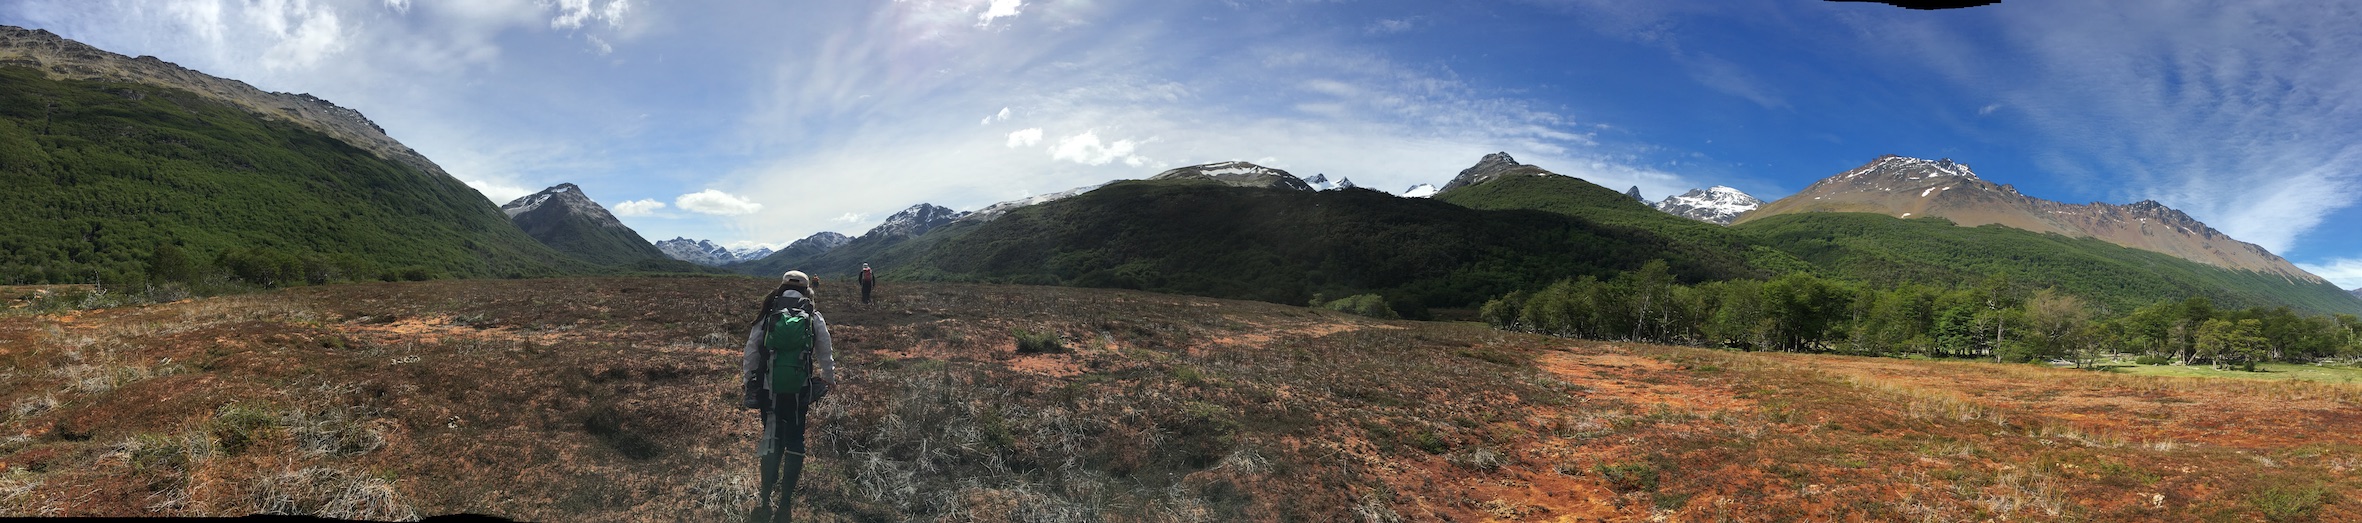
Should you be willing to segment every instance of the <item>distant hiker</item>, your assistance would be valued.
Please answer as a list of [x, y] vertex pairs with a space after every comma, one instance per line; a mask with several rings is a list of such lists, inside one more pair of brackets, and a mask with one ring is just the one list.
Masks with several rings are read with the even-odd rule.
[[875, 282], [874, 274], [868, 263], [863, 263], [862, 267], [859, 273], [858, 281], [861, 288], [861, 300], [863, 304], [867, 304], [871, 303], [871, 292]]
[[827, 394], [835, 379], [832, 344], [825, 320], [813, 304], [812, 279], [800, 270], [783, 273], [782, 284], [765, 296], [760, 320], [751, 328], [745, 347], [742, 371], [745, 408], [760, 410], [764, 430], [758, 444], [761, 473], [760, 501], [750, 521], [789, 521], [792, 516], [791, 502], [806, 456], [805, 430], [809, 407]]

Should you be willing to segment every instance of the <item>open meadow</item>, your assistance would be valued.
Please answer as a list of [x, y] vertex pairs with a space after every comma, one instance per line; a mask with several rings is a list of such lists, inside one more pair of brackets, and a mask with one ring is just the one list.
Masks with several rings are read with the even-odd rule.
[[[1477, 323], [1384, 321], [1301, 307], [1115, 290], [890, 282], [870, 307], [823, 287], [820, 304], [834, 331], [843, 384], [816, 409], [799, 519], [810, 521], [1578, 521], [2359, 520], [2362, 459], [2362, 386], [2314, 381], [2164, 377], [2019, 365], [1730, 351], [1561, 339], [1493, 330]], [[768, 279], [679, 277], [440, 281], [319, 286], [94, 310], [42, 308], [79, 292], [13, 293], [0, 332], [0, 516], [232, 515], [272, 512], [384, 520], [470, 512], [537, 521], [730, 521], [745, 513], [753, 495], [755, 417], [738, 407], [738, 349]], [[1056, 346], [1018, 348], [1017, 331], [1056, 333]]]

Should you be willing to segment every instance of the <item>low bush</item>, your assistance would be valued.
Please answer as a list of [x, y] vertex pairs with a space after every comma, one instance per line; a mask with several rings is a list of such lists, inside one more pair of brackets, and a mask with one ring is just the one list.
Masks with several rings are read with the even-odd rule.
[[1012, 333], [1016, 340], [1018, 353], [1030, 354], [1065, 352], [1065, 348], [1058, 336], [1054, 331], [1035, 332], [1022, 329], [1015, 329]]

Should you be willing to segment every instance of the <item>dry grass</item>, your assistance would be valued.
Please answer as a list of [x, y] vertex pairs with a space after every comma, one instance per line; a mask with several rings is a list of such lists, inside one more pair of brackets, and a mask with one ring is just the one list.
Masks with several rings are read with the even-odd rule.
[[[947, 284], [886, 286], [876, 307], [821, 302], [836, 334], [843, 385], [816, 408], [798, 518], [811, 521], [1662, 520], [2336, 520], [2362, 517], [2347, 501], [2362, 470], [2362, 415], [2349, 413], [2358, 389], [2340, 384], [2154, 378], [2014, 365], [1731, 352], [1552, 339], [1455, 324], [1382, 321], [1296, 307], [1117, 291]], [[673, 521], [735, 519], [751, 507], [753, 415], [735, 408], [737, 349], [752, 300], [769, 282], [734, 277], [369, 283], [76, 312], [0, 314], [0, 514], [80, 516], [295, 514], [394, 519], [467, 511], [531, 520]], [[1060, 351], [1021, 350], [1016, 331], [1059, 342]]]

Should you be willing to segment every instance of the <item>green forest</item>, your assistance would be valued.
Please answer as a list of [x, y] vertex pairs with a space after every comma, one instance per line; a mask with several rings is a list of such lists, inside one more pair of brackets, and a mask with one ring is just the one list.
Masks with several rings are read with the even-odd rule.
[[1690, 285], [1678, 284], [1661, 262], [1607, 278], [1584, 277], [1562, 280], [1540, 289], [1514, 292], [1485, 302], [1480, 313], [1487, 322], [1500, 328], [1579, 338], [1714, 346], [1746, 350], [1774, 350], [1942, 358], [1988, 358], [2004, 362], [2069, 361], [2088, 367], [2115, 353], [2137, 355], [2144, 364], [2199, 363], [2249, 369], [2263, 361], [2309, 363], [2325, 359], [2362, 357], [2362, 320], [2351, 314], [2303, 315], [2287, 307], [2222, 308], [2203, 296], [2158, 301], [2135, 308], [2113, 308], [2052, 287], [2032, 287], [1997, 273], [1972, 285], [1936, 286], [1908, 283], [1888, 286], [1831, 279], [1800, 272], [1768, 280], [1741, 279]]
[[0, 283], [108, 283], [127, 285], [162, 281], [239, 279], [265, 285], [376, 279], [542, 276], [576, 272], [590, 267], [534, 242], [474, 190], [456, 180], [388, 160], [288, 122], [270, 120], [184, 91], [129, 83], [49, 80], [33, 69], [0, 66], [0, 186], [0, 207], [11, 211], [0, 215]]

